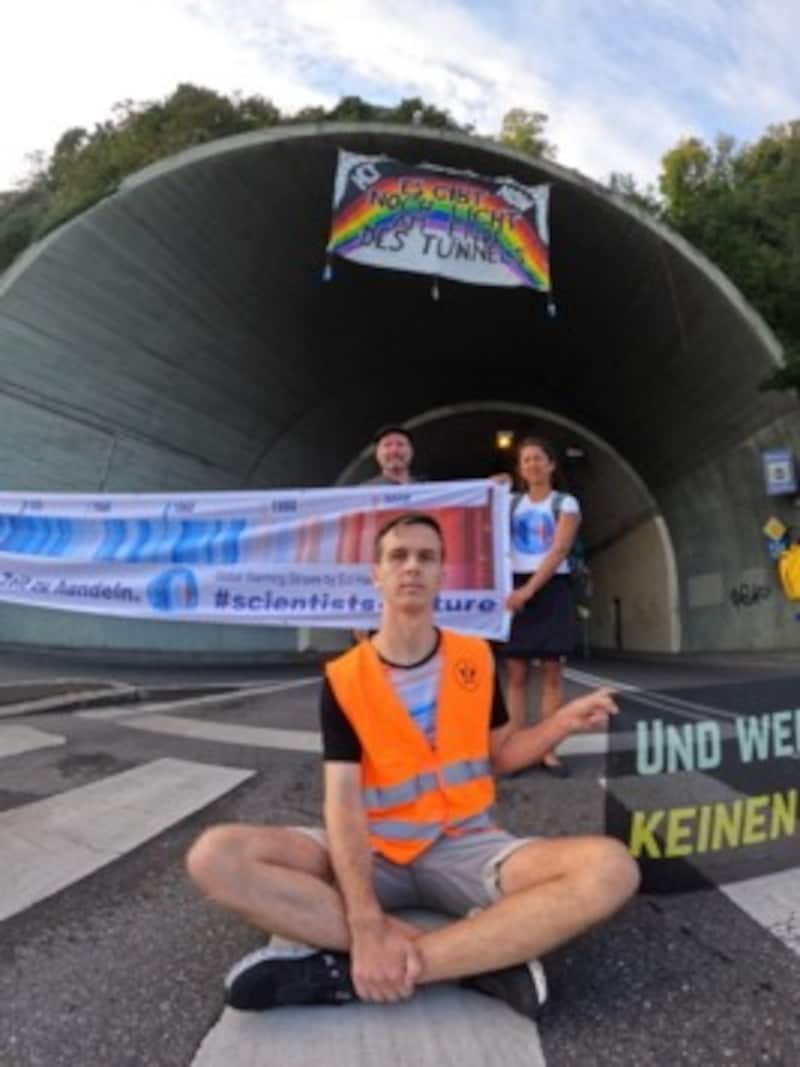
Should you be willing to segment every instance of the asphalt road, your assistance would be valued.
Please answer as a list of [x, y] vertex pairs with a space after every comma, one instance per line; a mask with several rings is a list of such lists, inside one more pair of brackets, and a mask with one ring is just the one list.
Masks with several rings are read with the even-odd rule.
[[[197, 896], [186, 881], [181, 858], [201, 828], [222, 821], [318, 823], [321, 803], [315, 700], [312, 666], [289, 670], [169, 671], [159, 667], [158, 680], [208, 688], [245, 682], [250, 688], [233, 701], [208, 700], [156, 709], [144, 703], [0, 719], [0, 907], [9, 912], [0, 925], [0, 1065], [9, 1067], [188, 1067], [221, 1014], [221, 978], [234, 960], [262, 939]], [[677, 892], [642, 893], [615, 919], [546, 959], [554, 999], [538, 1030], [545, 1062], [553, 1067], [642, 1067], [655, 1064], [797, 1067], [800, 1062], [800, 879], [797, 865], [784, 861], [777, 881]], [[624, 699], [672, 722], [698, 721], [692, 706], [717, 707], [732, 720], [757, 708], [800, 707], [800, 677], [789, 662], [627, 662], [619, 660], [577, 664], [576, 680], [606, 679], [629, 687]], [[505, 824], [514, 832], [550, 834], [603, 831], [610, 785], [605, 747], [596, 743], [572, 754], [573, 778], [560, 782], [537, 770], [500, 784], [500, 809]], [[784, 787], [800, 786], [800, 760], [782, 763]], [[143, 668], [104, 672], [119, 681], [142, 682]], [[713, 782], [733, 795], [743, 786], [717, 769]], [[328, 1062], [324, 1053], [309, 1039], [307, 1062]], [[324, 1026], [309, 1017], [310, 1036], [324, 1043]], [[414, 1041], [413, 1029], [398, 1028], [397, 1046]], [[180, 772], [187, 774], [180, 788], [158, 792]], [[254, 1066], [278, 1062], [265, 1047], [262, 1058], [246, 1060]], [[27, 669], [17, 661], [4, 675], [19, 680]], [[141, 832], [135, 823], [144, 808], [149, 822]], [[798, 853], [797, 829], [784, 845]], [[61, 661], [54, 673], [66, 677], [71, 666]]]

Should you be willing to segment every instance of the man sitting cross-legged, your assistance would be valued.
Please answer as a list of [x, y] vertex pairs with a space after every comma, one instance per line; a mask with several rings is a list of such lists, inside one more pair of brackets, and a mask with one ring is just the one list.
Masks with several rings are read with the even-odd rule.
[[[327, 666], [321, 701], [324, 754], [324, 830], [223, 824], [203, 832], [186, 858], [191, 878], [212, 900], [268, 933], [306, 944], [299, 949], [273, 943], [238, 962], [225, 981], [228, 1004], [254, 1011], [285, 1004], [404, 1001], [421, 985], [450, 979], [506, 1000], [514, 1009], [534, 1018], [547, 996], [539, 957], [612, 915], [637, 890], [638, 868], [622, 844], [604, 836], [516, 839], [495, 824], [493, 774], [509, 773], [534, 763], [570, 734], [602, 726], [617, 709], [608, 691], [600, 690], [570, 702], [545, 721], [514, 732], [510, 727], [486, 642], [435, 627], [432, 608], [444, 574], [442, 530], [431, 516], [412, 512], [391, 520], [377, 536], [374, 579], [384, 602], [379, 631]], [[455, 915], [456, 921], [430, 932], [398, 919], [390, 913], [415, 906]]]

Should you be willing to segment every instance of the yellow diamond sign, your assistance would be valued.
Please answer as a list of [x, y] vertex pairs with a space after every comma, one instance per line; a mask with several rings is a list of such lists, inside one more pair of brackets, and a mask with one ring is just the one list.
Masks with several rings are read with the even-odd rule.
[[779, 519], [773, 516], [765, 524], [762, 529], [768, 538], [777, 541], [782, 539], [786, 532], [787, 528]]

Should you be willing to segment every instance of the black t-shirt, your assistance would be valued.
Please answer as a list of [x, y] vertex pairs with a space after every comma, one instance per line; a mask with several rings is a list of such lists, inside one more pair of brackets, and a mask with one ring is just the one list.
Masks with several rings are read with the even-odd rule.
[[408, 482], [399, 482], [393, 479], [386, 477], [381, 471], [380, 473], [363, 481], [358, 484], [367, 485], [374, 485], [402, 487], [406, 485], [423, 481], [427, 479], [411, 475]]
[[[356, 733], [337, 700], [327, 676], [323, 680], [320, 698], [320, 719], [323, 743], [323, 757], [324, 761], [349, 762], [361, 762], [362, 747]], [[508, 715], [504, 698], [496, 674], [490, 722], [490, 730], [503, 726], [508, 722]], [[425, 662], [438, 650], [435, 648], [421, 663]], [[420, 667], [420, 663], [407, 665], [405, 669]], [[395, 670], [404, 669], [395, 664], [388, 664]]]

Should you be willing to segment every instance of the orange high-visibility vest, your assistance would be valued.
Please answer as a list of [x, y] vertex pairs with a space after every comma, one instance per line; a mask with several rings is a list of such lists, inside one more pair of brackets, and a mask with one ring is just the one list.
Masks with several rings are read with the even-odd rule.
[[441, 631], [442, 672], [437, 703], [436, 744], [432, 747], [396, 694], [370, 641], [364, 641], [325, 667], [336, 700], [356, 732], [362, 748], [362, 783], [371, 847], [395, 863], [408, 864], [443, 835], [493, 827], [492, 810], [496, 793], [489, 760], [490, 720], [494, 689], [494, 665], [488, 645], [482, 639]]

